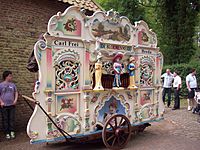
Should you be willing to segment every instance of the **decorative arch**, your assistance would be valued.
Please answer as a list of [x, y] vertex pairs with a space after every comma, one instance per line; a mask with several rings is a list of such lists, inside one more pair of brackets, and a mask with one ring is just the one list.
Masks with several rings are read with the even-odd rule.
[[137, 32], [138, 42], [136, 42], [140, 45], [148, 46], [156, 48], [157, 46], [157, 37], [155, 33], [150, 29], [149, 28], [147, 24], [147, 23], [142, 20], [142, 21], [137, 22], [136, 21], [135, 26], [137, 30]]
[[97, 122], [101, 124], [103, 124], [105, 121], [106, 116], [108, 119], [110, 115], [109, 112], [109, 106], [117, 107], [115, 113], [120, 114], [122, 114], [128, 117], [130, 117], [130, 107], [129, 103], [127, 103], [125, 96], [114, 91], [112, 91], [102, 97], [95, 109], [94, 124]]

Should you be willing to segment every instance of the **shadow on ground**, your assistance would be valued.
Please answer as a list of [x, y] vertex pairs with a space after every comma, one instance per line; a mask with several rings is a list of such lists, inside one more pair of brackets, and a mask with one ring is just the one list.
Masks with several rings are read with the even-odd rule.
[[[124, 149], [130, 150], [134, 149], [135, 150], [187, 150], [195, 150], [199, 149], [200, 145], [199, 140], [200, 142], [200, 125], [197, 120], [198, 115], [195, 115], [187, 111], [186, 107], [183, 107], [179, 110], [172, 111], [171, 108], [166, 108], [165, 115], [165, 120], [159, 122], [155, 122], [142, 133], [132, 136], [128, 144]], [[61, 142], [45, 144], [30, 144], [29, 141], [30, 140], [25, 131], [17, 132], [17, 137], [13, 140], [5, 140], [5, 139], [2, 133], [0, 133], [0, 149], [3, 150], [61, 150], [80, 150], [78, 149], [85, 150], [104, 150], [106, 149], [101, 139], [96, 141], [81, 143], [71, 143]]]

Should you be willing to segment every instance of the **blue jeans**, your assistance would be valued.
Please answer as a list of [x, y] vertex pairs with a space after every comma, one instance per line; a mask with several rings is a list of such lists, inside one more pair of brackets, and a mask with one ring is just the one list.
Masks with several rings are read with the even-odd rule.
[[15, 107], [14, 105], [12, 106], [5, 106], [2, 108], [1, 109], [2, 117], [3, 129], [6, 135], [7, 134], [8, 134], [12, 131], [14, 131], [15, 117]]

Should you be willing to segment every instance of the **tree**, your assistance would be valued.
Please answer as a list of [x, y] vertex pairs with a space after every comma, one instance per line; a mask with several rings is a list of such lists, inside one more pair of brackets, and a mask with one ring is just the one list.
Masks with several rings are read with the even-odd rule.
[[194, 42], [193, 37], [195, 34], [195, 26], [199, 24], [198, 17], [199, 5], [198, 0], [98, 0], [99, 3], [107, 10], [113, 9], [117, 11], [122, 15], [127, 16], [134, 25], [134, 21], [144, 20], [149, 26], [157, 35], [158, 39], [158, 45], [163, 53], [165, 62], [165, 64], [171, 64], [188, 63], [192, 57], [195, 53], [197, 48], [195, 48], [193, 44]]
[[144, 15], [144, 10], [143, 6], [139, 5], [138, 1], [136, 0], [97, 0], [104, 9], [108, 11], [108, 10], [112, 9], [120, 13], [120, 15], [128, 17], [132, 24], [136, 21], [142, 20]]
[[172, 64], [177, 63], [175, 64], [184, 63], [188, 63], [193, 55], [195, 54], [195, 49], [193, 45], [193, 37], [195, 33], [195, 29], [198, 11], [197, 12], [196, 8], [192, 5], [197, 4], [197, 0], [191, 0], [193, 1], [185, 0], [159, 0], [159, 7], [157, 7], [157, 13], [158, 19], [161, 24], [162, 33], [160, 36], [160, 45], [161, 49], [163, 52], [166, 64]]

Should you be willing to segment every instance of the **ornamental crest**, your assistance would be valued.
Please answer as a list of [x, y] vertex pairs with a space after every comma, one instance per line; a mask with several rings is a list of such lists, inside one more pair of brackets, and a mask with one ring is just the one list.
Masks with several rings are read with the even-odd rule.
[[154, 66], [155, 64], [153, 58], [148, 56], [145, 56], [141, 58], [140, 61], [140, 82], [141, 86], [145, 87], [148, 86], [152, 86], [153, 84], [153, 78]]

